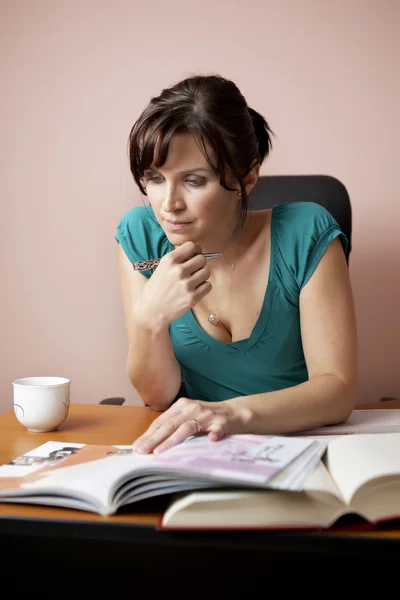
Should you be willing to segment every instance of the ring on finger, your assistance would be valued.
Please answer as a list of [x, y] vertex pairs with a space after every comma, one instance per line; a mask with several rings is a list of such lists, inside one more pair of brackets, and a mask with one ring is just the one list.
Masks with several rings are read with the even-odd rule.
[[201, 427], [200, 422], [196, 419], [193, 418], [192, 421], [195, 425], [197, 430], [196, 433], [197, 436], [201, 431]]

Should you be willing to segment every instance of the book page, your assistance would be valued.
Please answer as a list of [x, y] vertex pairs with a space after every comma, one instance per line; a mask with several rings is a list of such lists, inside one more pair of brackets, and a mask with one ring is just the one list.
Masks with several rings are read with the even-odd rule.
[[363, 410], [354, 410], [348, 420], [349, 424], [355, 429], [355, 433], [379, 433], [400, 432], [400, 409], [377, 409]]
[[320, 461], [313, 471], [309, 475], [305, 481], [303, 487], [303, 491], [315, 496], [324, 495], [331, 496], [335, 505], [337, 504], [336, 500], [340, 500], [340, 503], [345, 503], [342, 495], [328, 471], [323, 461]]
[[355, 409], [345, 422], [335, 425], [329, 425], [302, 432], [295, 435], [304, 435], [313, 437], [343, 435], [365, 433], [371, 433], [400, 432], [400, 409]]
[[326, 463], [329, 473], [341, 492], [346, 503], [350, 504], [355, 493], [361, 486], [374, 479], [385, 476], [400, 476], [400, 433], [368, 433], [341, 437], [329, 443], [326, 454]]
[[229, 528], [238, 529], [242, 527], [268, 528], [295, 527], [327, 527], [345, 512], [344, 504], [324, 465], [321, 461], [307, 479], [303, 491], [263, 491], [257, 490], [235, 491], [219, 491], [209, 490], [205, 492], [199, 491], [176, 495], [169, 504], [162, 518], [161, 527], [165, 529], [172, 528], [214, 528], [218, 529]]

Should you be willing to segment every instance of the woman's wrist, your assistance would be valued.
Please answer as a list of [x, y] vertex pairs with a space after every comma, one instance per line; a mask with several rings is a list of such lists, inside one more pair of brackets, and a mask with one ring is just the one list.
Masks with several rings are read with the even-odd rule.
[[169, 321], [158, 311], [152, 311], [150, 307], [145, 307], [137, 301], [132, 310], [132, 318], [136, 327], [140, 327], [148, 333], [153, 334], [158, 334], [169, 331]]
[[235, 424], [234, 427], [235, 432], [243, 434], [246, 433], [251, 433], [252, 428], [253, 416], [253, 412], [250, 407], [246, 397], [238, 397], [225, 401], [229, 407], [232, 413], [231, 417]]

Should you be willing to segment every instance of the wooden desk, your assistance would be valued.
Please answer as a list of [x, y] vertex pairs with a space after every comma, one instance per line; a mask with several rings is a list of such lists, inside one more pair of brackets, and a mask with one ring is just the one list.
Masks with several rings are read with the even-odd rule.
[[[0, 464], [5, 464], [14, 458], [22, 455], [49, 440], [82, 443], [105, 444], [131, 444], [151, 423], [159, 414], [149, 408], [99, 405], [72, 404], [67, 420], [60, 426], [59, 430], [48, 433], [35, 433], [29, 432], [16, 420], [13, 409], [0, 415]], [[25, 528], [29, 519], [58, 520], [63, 521], [72, 519], [84, 522], [95, 522], [106, 524], [126, 523], [156, 525], [158, 518], [158, 513], [137, 513], [133, 515], [115, 516], [110, 518], [51, 507], [8, 505], [0, 504], [0, 534], [7, 516], [13, 519], [22, 520]]]
[[[224, 591], [228, 589], [229, 577], [235, 575], [231, 582], [236, 592], [241, 580], [249, 591], [249, 585], [258, 586], [268, 573], [275, 575], [287, 574], [288, 567], [309, 568], [310, 562], [319, 569], [332, 569], [332, 560], [337, 566], [339, 561], [342, 575], [344, 569], [354, 570], [357, 559], [366, 562], [373, 559], [375, 575], [380, 561], [387, 569], [388, 561], [400, 559], [400, 530], [382, 530], [371, 532], [340, 531], [304, 532], [160, 532], [156, 527], [162, 505], [150, 507], [147, 502], [146, 508], [141, 507], [110, 517], [103, 517], [79, 511], [26, 505], [0, 504], [0, 544], [2, 577], [8, 575], [15, 584], [15, 576], [20, 578], [19, 586], [30, 577], [21, 578], [22, 573], [33, 575], [52, 565], [46, 580], [48, 585], [61, 577], [66, 562], [75, 574], [69, 586], [64, 580], [63, 589], [69, 598], [75, 593], [76, 577], [81, 576], [86, 580], [94, 597], [105, 591], [108, 579], [113, 582], [113, 593], [117, 582], [123, 587], [131, 584], [136, 592], [141, 581], [144, 590], [151, 586], [159, 585], [162, 592], [169, 583], [177, 591], [178, 581], [197, 581], [200, 573], [207, 565], [207, 579], [217, 585], [226, 564], [228, 580], [223, 583]], [[0, 464], [3, 464], [49, 440], [72, 442], [109, 444], [129, 444], [144, 431], [158, 414], [148, 408], [134, 407], [72, 404], [68, 418], [58, 431], [42, 434], [28, 432], [16, 421], [13, 410], [0, 415]], [[364, 405], [363, 408], [400, 408], [400, 401]]]

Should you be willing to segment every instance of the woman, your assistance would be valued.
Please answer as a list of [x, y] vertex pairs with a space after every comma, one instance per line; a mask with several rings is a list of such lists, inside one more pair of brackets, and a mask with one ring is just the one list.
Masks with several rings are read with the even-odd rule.
[[[278, 434], [291, 433], [345, 420], [355, 407], [357, 384], [357, 350], [355, 318], [345, 250], [347, 241], [333, 217], [316, 203], [298, 202], [258, 211], [247, 210], [248, 201], [259, 174], [261, 164], [270, 152], [272, 132], [264, 118], [250, 107], [234, 83], [219, 76], [196, 76], [185, 79], [152, 99], [131, 130], [129, 141], [130, 168], [137, 186], [148, 198], [150, 205], [131, 209], [119, 222], [116, 238], [120, 245], [120, 276], [129, 348], [127, 362], [128, 377], [146, 404], [162, 413], [133, 446], [140, 453], [161, 452], [191, 436], [204, 433], [214, 442], [227, 435], [241, 433]], [[133, 262], [162, 258], [157, 268], [140, 271], [132, 269]], [[185, 385], [185, 396], [179, 397], [182, 379]], [[207, 260], [206, 253], [222, 253]]]

